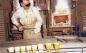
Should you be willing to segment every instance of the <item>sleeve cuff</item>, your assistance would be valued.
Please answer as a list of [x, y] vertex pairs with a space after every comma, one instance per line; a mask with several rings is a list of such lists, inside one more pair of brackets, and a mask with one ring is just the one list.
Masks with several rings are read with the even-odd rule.
[[41, 29], [38, 28], [34, 29], [35, 34], [36, 33], [39, 33], [41, 31], [39, 30]]

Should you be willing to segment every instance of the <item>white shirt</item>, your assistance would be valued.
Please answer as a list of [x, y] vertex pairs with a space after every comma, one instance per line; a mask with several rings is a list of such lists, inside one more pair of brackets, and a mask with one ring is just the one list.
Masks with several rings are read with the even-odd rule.
[[[42, 23], [42, 19], [38, 9], [34, 7], [31, 6], [29, 10], [28, 8], [28, 14], [33, 14], [36, 18], [37, 19], [34, 31], [35, 33], [40, 32]], [[13, 24], [17, 26], [18, 24], [19, 26], [18, 19], [17, 21], [18, 17], [20, 19], [20, 23], [22, 23], [24, 22], [23, 19], [24, 21], [26, 17], [24, 13], [24, 8], [22, 7], [20, 7], [13, 15], [11, 19]]]

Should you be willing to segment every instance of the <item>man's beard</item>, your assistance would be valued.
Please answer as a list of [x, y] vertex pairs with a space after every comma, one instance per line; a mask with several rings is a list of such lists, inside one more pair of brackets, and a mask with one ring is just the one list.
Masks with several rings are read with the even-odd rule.
[[28, 7], [32, 4], [28, 3], [28, 4], [24, 6]]

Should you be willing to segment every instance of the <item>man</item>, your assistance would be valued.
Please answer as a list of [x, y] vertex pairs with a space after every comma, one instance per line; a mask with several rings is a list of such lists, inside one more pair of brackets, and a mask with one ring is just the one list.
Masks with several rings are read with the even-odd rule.
[[32, 4], [28, 1], [30, 0], [19, 0], [20, 6], [21, 6], [13, 15], [11, 19], [13, 24], [16, 26], [17, 26], [17, 27], [19, 31], [23, 31], [23, 38], [26, 39], [38, 39], [39, 38], [40, 40], [41, 36], [40, 32], [42, 23], [42, 18], [41, 17], [38, 9], [30, 5]]
[[[13, 0], [13, 11], [15, 11], [19, 8], [20, 8], [19, 0]], [[32, 6], [34, 6], [34, 5], [33, 2], [34, 4], [33, 0], [29, 0]]]

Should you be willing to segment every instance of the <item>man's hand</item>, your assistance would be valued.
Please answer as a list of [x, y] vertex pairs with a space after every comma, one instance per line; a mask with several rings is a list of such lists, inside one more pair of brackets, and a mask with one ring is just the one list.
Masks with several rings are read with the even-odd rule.
[[18, 26], [18, 30], [21, 31], [23, 31], [23, 26]]

